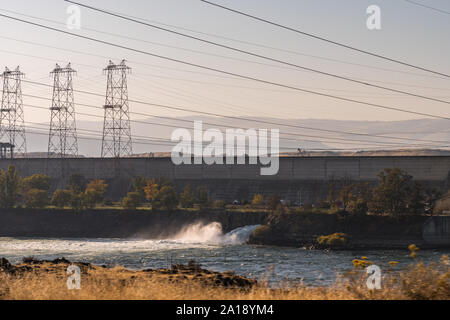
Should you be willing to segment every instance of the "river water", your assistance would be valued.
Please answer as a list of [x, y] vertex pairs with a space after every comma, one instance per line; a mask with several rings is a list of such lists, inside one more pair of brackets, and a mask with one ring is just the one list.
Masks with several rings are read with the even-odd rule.
[[[39, 259], [54, 259], [62, 256], [70, 260], [110, 266], [120, 265], [132, 269], [155, 268], [167, 267], [175, 263], [187, 263], [191, 260], [195, 260], [205, 268], [218, 271], [226, 271], [231, 270], [239, 274], [255, 278], [263, 278], [274, 284], [287, 279], [302, 282], [307, 285], [325, 285], [333, 283], [339, 274], [352, 268], [352, 260], [364, 256], [384, 270], [391, 269], [388, 261], [398, 261], [395, 269], [400, 270], [405, 268], [413, 262], [407, 249], [403, 250], [332, 251], [312, 250], [297, 248], [245, 245], [247, 238], [257, 226], [248, 226], [236, 229], [226, 234], [222, 234], [220, 224], [212, 223], [207, 225], [191, 225], [169, 239], [159, 240], [125, 239], [69, 239], [21, 238], [0, 238], [0, 257], [5, 257], [13, 263], [20, 262], [23, 257], [33, 257]], [[421, 250], [418, 257], [425, 262], [438, 261], [443, 254], [449, 254], [450, 250]]]

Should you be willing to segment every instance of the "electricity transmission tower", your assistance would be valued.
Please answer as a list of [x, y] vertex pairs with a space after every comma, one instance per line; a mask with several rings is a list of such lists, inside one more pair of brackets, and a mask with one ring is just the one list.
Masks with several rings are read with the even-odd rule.
[[108, 66], [104, 70], [107, 76], [107, 83], [106, 98], [104, 108], [104, 119], [102, 145], [101, 157], [112, 157], [119, 158], [124, 156], [128, 156], [132, 154], [132, 144], [129, 109], [127, 82], [127, 74], [131, 73], [131, 68], [126, 65], [126, 61], [122, 60], [120, 64], [117, 65], [110, 61]]
[[15, 150], [16, 154], [21, 154], [24, 158], [26, 155], [26, 143], [24, 118], [21, 83], [21, 79], [24, 75], [20, 70], [18, 66], [13, 72], [6, 67], [5, 70], [1, 75], [3, 78], [3, 86], [2, 99], [0, 113], [0, 142], [9, 143]]
[[55, 68], [51, 73], [54, 78], [52, 104], [50, 108], [51, 114], [49, 137], [48, 146], [48, 157], [57, 157], [62, 158], [78, 156], [78, 148], [76, 128], [74, 101], [73, 86], [72, 77], [76, 72], [69, 63], [65, 68], [61, 68], [57, 63]]

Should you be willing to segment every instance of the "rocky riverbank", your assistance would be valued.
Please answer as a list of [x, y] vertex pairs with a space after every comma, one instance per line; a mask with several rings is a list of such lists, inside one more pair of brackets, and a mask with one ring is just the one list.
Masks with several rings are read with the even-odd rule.
[[[216, 272], [205, 269], [193, 262], [186, 265], [177, 265], [164, 269], [129, 270], [119, 266], [111, 268], [80, 262], [71, 262], [63, 258], [50, 261], [44, 261], [27, 258], [21, 263], [14, 265], [7, 260], [0, 258], [0, 300], [101, 300], [105, 299], [112, 300], [129, 299], [140, 300], [207, 300], [270, 300], [339, 299], [383, 299], [387, 300], [404, 299], [450, 299], [449, 272], [448, 256], [443, 256], [439, 263], [428, 265], [421, 264], [413, 265], [404, 272], [389, 272], [383, 279], [383, 287], [379, 290], [368, 290], [366, 285], [367, 275], [364, 269], [357, 267], [345, 277], [326, 287], [307, 287], [300, 283], [283, 283], [281, 288], [270, 288], [264, 280], [258, 281], [237, 275], [232, 272]], [[74, 266], [80, 269], [80, 280], [78, 289], [68, 287], [68, 280], [71, 275], [67, 268]]]
[[[6, 258], [0, 258], [0, 298], [7, 298], [10, 290], [7, 286], [7, 282], [24, 281], [38, 281], [38, 279], [46, 279], [51, 282], [63, 292], [70, 292], [67, 287], [67, 280], [71, 272], [67, 271], [69, 266], [75, 266], [79, 268], [80, 272], [80, 286], [95, 286], [107, 288], [111, 285], [118, 285], [131, 288], [139, 283], [144, 283], [161, 286], [165, 284], [170, 285], [175, 285], [181, 283], [190, 283], [194, 286], [210, 287], [233, 288], [243, 290], [247, 290], [257, 285], [257, 281], [238, 275], [231, 271], [227, 272], [217, 272], [204, 269], [193, 260], [186, 265], [180, 264], [175, 264], [168, 268], [136, 270], [130, 270], [119, 266], [113, 268], [109, 268], [105, 266], [97, 266], [89, 263], [79, 262], [71, 262], [64, 258], [60, 258], [53, 260], [39, 260], [32, 258], [24, 258], [22, 263], [16, 264], [11, 264]], [[36, 295], [46, 295], [42, 291], [46, 290], [45, 286], [41, 288], [36, 287]], [[107, 290], [103, 294], [108, 294]], [[29, 285], [33, 286], [34, 282]]]

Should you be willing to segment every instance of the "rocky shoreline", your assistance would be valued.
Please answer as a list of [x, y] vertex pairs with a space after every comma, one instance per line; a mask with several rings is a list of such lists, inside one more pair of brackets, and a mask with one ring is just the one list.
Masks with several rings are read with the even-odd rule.
[[175, 264], [168, 268], [132, 270], [121, 267], [110, 268], [104, 265], [99, 266], [84, 262], [72, 262], [64, 258], [50, 260], [39, 260], [32, 258], [24, 258], [22, 262], [17, 264], [11, 264], [6, 258], [0, 258], [0, 274], [18, 278], [25, 278], [29, 275], [36, 275], [41, 276], [47, 274], [54, 274], [59, 275], [63, 278], [67, 278], [67, 268], [72, 265], [79, 267], [81, 272], [81, 277], [89, 277], [99, 272], [104, 273], [119, 272], [123, 281], [131, 280], [135, 281], [140, 278], [152, 279], [151, 278], [167, 280], [170, 283], [176, 283], [180, 281], [187, 281], [206, 286], [249, 289], [257, 285], [257, 280], [248, 278], [238, 275], [231, 271], [223, 272], [217, 272], [205, 269], [194, 261], [192, 261], [185, 265], [181, 264]]

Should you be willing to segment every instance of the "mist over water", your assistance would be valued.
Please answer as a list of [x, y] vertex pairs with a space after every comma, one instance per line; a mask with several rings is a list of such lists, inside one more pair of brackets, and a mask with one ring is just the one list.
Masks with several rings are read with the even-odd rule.
[[227, 244], [234, 245], [246, 243], [252, 233], [259, 225], [253, 225], [237, 228], [228, 233], [224, 234], [222, 230], [222, 225], [216, 221], [208, 224], [198, 223], [190, 225], [184, 228], [170, 239], [186, 242], [197, 243], [222, 244]]
[[[114, 266], [119, 265], [132, 269], [157, 268], [166, 268], [175, 263], [187, 263], [191, 260], [195, 260], [205, 268], [217, 271], [225, 271], [232, 270], [241, 275], [257, 278], [263, 276], [274, 284], [286, 279], [304, 282], [309, 285], [326, 285], [334, 281], [337, 274], [352, 268], [352, 260], [364, 256], [381, 267], [382, 271], [390, 268], [388, 261], [398, 261], [397, 269], [405, 268], [413, 262], [407, 249], [401, 250], [332, 251], [310, 250], [299, 248], [256, 246], [246, 244], [250, 235], [258, 226], [246, 226], [224, 233], [221, 225], [216, 222], [206, 224], [198, 223], [187, 226], [180, 231], [167, 239], [159, 240], [137, 239], [58, 239], [32, 238], [0, 238], [0, 258], [5, 257], [13, 263], [21, 262], [22, 258], [32, 256], [38, 259], [52, 259], [64, 257], [72, 261], [87, 262], [100, 265]], [[438, 261], [442, 254], [450, 254], [449, 250], [421, 250], [418, 257], [425, 262]], [[273, 270], [268, 277], [269, 270]]]

